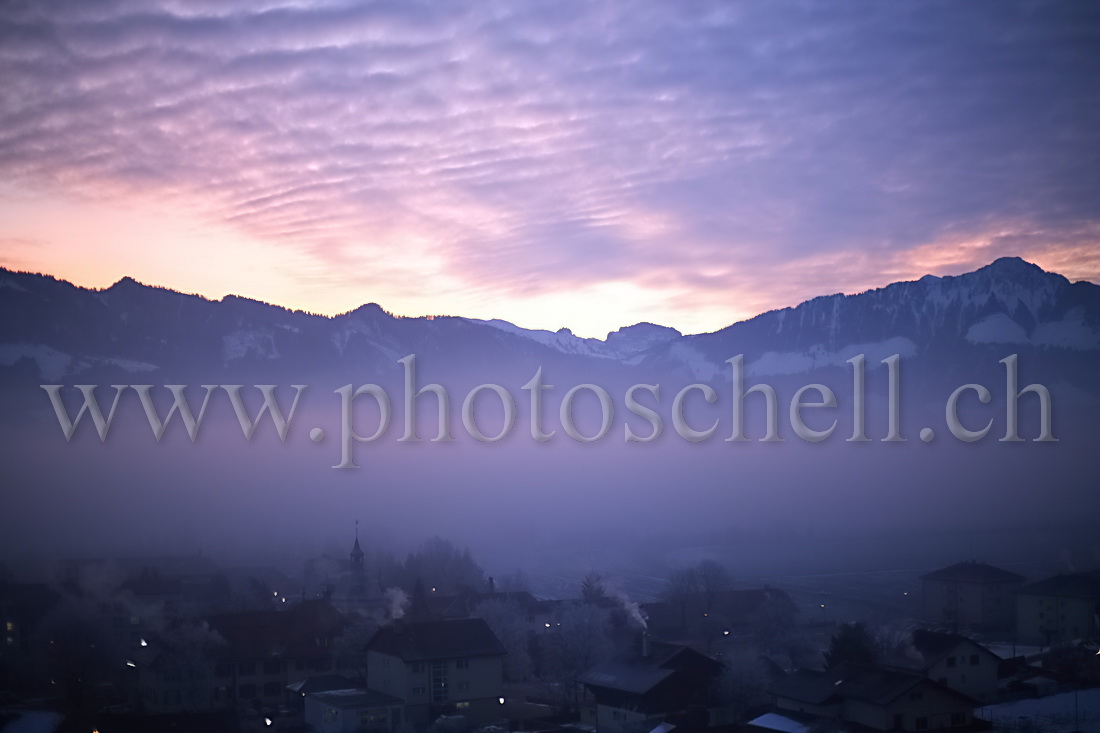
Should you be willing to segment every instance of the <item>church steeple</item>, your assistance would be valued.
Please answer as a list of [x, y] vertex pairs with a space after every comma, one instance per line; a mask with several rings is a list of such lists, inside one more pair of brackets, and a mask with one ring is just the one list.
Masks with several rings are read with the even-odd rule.
[[362, 573], [363, 569], [364, 554], [360, 547], [358, 535], [358, 520], [355, 521], [355, 539], [353, 548], [350, 554], [351, 570], [356, 573]]

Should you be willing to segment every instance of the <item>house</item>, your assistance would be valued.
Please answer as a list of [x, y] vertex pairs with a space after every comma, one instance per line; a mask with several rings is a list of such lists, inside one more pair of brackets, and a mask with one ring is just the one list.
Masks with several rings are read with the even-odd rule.
[[947, 625], [956, 630], [967, 628], [978, 630], [1008, 630], [1013, 628], [1016, 608], [1015, 593], [1024, 583], [1024, 576], [980, 562], [965, 561], [922, 575], [923, 616], [927, 622]]
[[405, 622], [397, 621], [379, 629], [367, 644], [367, 687], [401, 700], [405, 703], [405, 722], [420, 730], [442, 715], [462, 715], [473, 725], [481, 725], [498, 720], [503, 699], [502, 684], [502, 665], [505, 649], [483, 619], [451, 619], [444, 620]]
[[208, 617], [205, 622], [226, 642], [214, 649], [214, 685], [213, 698], [215, 703], [258, 706], [282, 705], [287, 701], [286, 685], [317, 673], [323, 673], [332, 670], [333, 642], [343, 631], [346, 618], [325, 600], [309, 600], [298, 603], [284, 611], [263, 611], [220, 614]]
[[131, 651], [128, 665], [136, 671], [142, 708], [149, 712], [168, 713], [209, 710], [274, 708], [288, 703], [288, 684], [308, 677], [315, 672], [326, 672], [332, 668], [332, 642], [342, 631], [346, 620], [332, 606], [322, 601], [304, 601], [284, 611], [264, 611], [217, 614], [195, 622], [176, 622], [146, 645]]
[[644, 723], [648, 730], [663, 722], [674, 722], [680, 731], [707, 728], [710, 721], [711, 709], [716, 707], [712, 689], [722, 670], [719, 662], [689, 647], [652, 640], [644, 633], [639, 646], [594, 666], [578, 678], [596, 700], [596, 725], [598, 733], [618, 733]]
[[316, 733], [397, 733], [403, 726], [403, 700], [371, 689], [351, 688], [309, 693], [305, 698], [305, 724]]
[[964, 730], [973, 725], [973, 712], [979, 703], [973, 699], [915, 671], [871, 665], [846, 664], [823, 673], [809, 672], [795, 673], [774, 685], [771, 691], [775, 698], [776, 712], [781, 716], [793, 716], [799, 720], [808, 716], [839, 721], [871, 730], [891, 731]]
[[698, 592], [682, 594], [672, 600], [643, 604], [641, 609], [651, 633], [666, 639], [682, 639], [707, 634], [713, 636], [724, 635], [724, 631], [737, 636], [752, 634], [771, 624], [793, 621], [798, 609], [786, 592], [777, 588], [764, 587], [755, 589], [726, 590], [709, 593]]
[[998, 690], [998, 669], [1002, 660], [995, 654], [969, 638], [956, 634], [919, 629], [914, 631], [904, 659], [898, 661], [900, 666], [911, 668], [937, 682], [986, 704], [997, 701]]
[[162, 635], [132, 652], [128, 665], [136, 671], [143, 709], [152, 712], [172, 713], [182, 711], [217, 710], [238, 708], [257, 709], [284, 705], [288, 700], [287, 685], [317, 672], [325, 672], [332, 668], [332, 642], [344, 630], [344, 617], [324, 601], [304, 601], [284, 611], [242, 612], [212, 615], [195, 623], [178, 622], [169, 626]]
[[61, 599], [59, 595], [46, 584], [19, 584], [0, 581], [0, 621], [3, 625], [3, 634], [0, 638], [0, 660], [29, 652], [29, 641], [39, 620], [58, 604]]
[[1080, 639], [1096, 640], [1100, 635], [1100, 570], [1086, 573], [1061, 574], [1021, 587], [1017, 595], [1017, 635], [1019, 643], [1051, 646]]

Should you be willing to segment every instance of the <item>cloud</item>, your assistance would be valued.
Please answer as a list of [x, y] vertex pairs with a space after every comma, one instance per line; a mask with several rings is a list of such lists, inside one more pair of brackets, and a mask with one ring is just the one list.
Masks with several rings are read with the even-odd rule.
[[[1035, 3], [818, 4], [563, 2], [220, 3], [213, 2], [8, 4], [0, 9], [0, 175], [18, 190], [119, 202], [152, 195], [269, 244], [273, 252], [316, 261], [313, 283], [378, 290], [398, 301], [388, 307], [425, 312], [498, 304], [499, 312], [464, 314], [510, 317], [510, 304], [620, 283], [651, 291], [650, 320], [682, 319], [676, 326], [716, 328], [739, 316], [825, 292], [885, 284], [894, 276], [985, 261], [1002, 253], [1046, 258], [1071, 276], [1095, 278], [1100, 114], [1100, 11], [1090, 6]], [[950, 254], [956, 241], [984, 242], [970, 259]]]

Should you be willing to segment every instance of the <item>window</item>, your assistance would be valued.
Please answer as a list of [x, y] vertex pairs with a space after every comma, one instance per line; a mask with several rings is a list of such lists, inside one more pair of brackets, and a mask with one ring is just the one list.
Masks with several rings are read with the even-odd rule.
[[231, 677], [233, 672], [233, 665], [226, 663], [216, 664], [215, 671], [215, 676], [220, 678]]
[[256, 669], [256, 664], [253, 662], [244, 662], [239, 664], [238, 669], [238, 674], [241, 676], [250, 676], [255, 675]]
[[273, 675], [281, 673], [281, 662], [277, 660], [271, 660], [263, 662], [263, 671], [265, 675]]
[[923, 699], [923, 692], [916, 691], [909, 694], [909, 701], [915, 701]]
[[277, 682], [268, 682], [264, 684], [263, 693], [264, 697], [270, 698], [279, 696], [281, 691], [281, 685]]
[[468, 701], [464, 701], [456, 703], [456, 708], [459, 709], [465, 709], [469, 708], [470, 704]]
[[368, 710], [360, 712], [360, 728], [368, 733], [381, 733], [389, 730], [390, 726], [388, 710], [382, 709], [380, 710]]
[[244, 684], [239, 686], [238, 695], [240, 699], [251, 699], [256, 697], [256, 686], [253, 684]]
[[324, 710], [324, 720], [329, 723], [336, 722], [338, 717], [338, 711], [333, 708], [326, 707]]
[[952, 656], [947, 657], [947, 667], [952, 668], [956, 667], [956, 657]]
[[975, 666], [979, 665], [979, 655], [974, 654], [970, 656], [970, 665]]
[[457, 682], [457, 692], [469, 692], [469, 681], [464, 680]]
[[464, 670], [469, 669], [469, 658], [461, 658], [455, 660], [455, 666], [456, 670]]
[[425, 666], [423, 662], [415, 662], [410, 665], [410, 672], [414, 674], [420, 674], [424, 672]]
[[952, 713], [951, 718], [951, 722], [952, 726], [958, 726], [966, 724], [966, 714], [961, 712], [956, 713]]
[[915, 726], [916, 730], [926, 730], [928, 727], [928, 717], [917, 717], [915, 720]]
[[448, 682], [447, 665], [445, 661], [433, 662], [431, 666], [431, 701], [434, 703], [441, 703], [446, 701], [448, 697]]
[[414, 696], [423, 696], [426, 691], [426, 687], [422, 686], [411, 687], [411, 694]]

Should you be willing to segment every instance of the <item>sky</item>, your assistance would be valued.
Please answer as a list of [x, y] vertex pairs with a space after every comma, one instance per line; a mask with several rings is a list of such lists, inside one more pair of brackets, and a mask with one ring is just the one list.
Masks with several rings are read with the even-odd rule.
[[644, 320], [699, 333], [822, 294], [860, 291], [927, 274], [956, 275], [1012, 254], [1075, 279], [1100, 280], [1100, 5], [1093, 3], [991, 2], [576, 2], [233, 2], [18, 2], [0, 4], [0, 266], [47, 273], [88, 287], [105, 287], [124, 276], [214, 298], [231, 293], [317, 313], [337, 314], [371, 301], [401, 315], [458, 314], [593, 336]]

